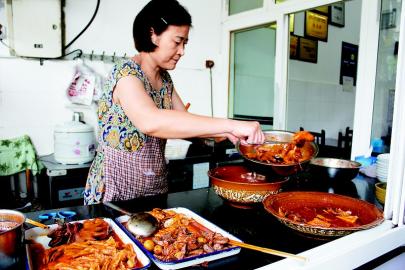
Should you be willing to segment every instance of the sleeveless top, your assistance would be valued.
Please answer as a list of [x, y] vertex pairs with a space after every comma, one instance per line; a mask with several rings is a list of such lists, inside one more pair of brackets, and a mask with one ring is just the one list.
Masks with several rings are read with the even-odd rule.
[[135, 76], [143, 83], [145, 90], [159, 109], [172, 109], [172, 99], [173, 83], [168, 72], [162, 72], [163, 87], [159, 90], [154, 89], [141, 69], [140, 65], [129, 59], [119, 61], [115, 64], [104, 86], [103, 93], [98, 105], [98, 147], [96, 155], [90, 168], [84, 193], [84, 204], [90, 204], [99, 203], [103, 201], [112, 201], [132, 199], [138, 197], [160, 194], [168, 192], [167, 174], [164, 153], [166, 140], [143, 134], [134, 126], [125, 114], [121, 106], [113, 102], [113, 91], [119, 79], [128, 76]]

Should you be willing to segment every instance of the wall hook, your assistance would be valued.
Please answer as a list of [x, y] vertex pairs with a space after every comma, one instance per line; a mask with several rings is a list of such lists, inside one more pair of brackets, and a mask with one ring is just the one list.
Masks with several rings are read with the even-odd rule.
[[116, 52], [114, 51], [112, 58], [112, 62], [116, 62], [115, 61]]
[[94, 50], [92, 50], [90, 57], [91, 62], [92, 61], [94, 52]]
[[77, 52], [78, 52], [76, 56], [72, 58], [74, 59], [72, 60], [75, 60], [79, 58], [81, 59], [82, 58], [82, 54], [83, 54], [82, 50], [79, 49]]
[[101, 57], [101, 61], [104, 61], [105, 51], [103, 51]]

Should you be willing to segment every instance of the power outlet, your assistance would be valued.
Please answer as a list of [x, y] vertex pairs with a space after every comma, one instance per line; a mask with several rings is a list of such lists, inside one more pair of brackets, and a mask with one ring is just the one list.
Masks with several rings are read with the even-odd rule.
[[0, 24], [0, 40], [2, 40], [6, 38], [6, 29], [4, 25]]

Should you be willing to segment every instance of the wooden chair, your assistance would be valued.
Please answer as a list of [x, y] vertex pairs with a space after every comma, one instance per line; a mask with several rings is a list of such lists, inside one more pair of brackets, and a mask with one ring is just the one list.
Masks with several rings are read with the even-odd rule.
[[349, 159], [351, 154], [352, 142], [353, 134], [353, 130], [348, 127], [346, 127], [344, 136], [342, 132], [339, 132], [338, 135], [338, 148], [339, 148], [341, 152], [342, 158]]

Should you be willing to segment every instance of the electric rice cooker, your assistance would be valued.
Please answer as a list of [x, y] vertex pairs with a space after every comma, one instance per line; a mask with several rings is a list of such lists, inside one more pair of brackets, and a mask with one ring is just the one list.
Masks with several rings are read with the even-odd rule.
[[96, 145], [96, 141], [93, 127], [84, 123], [80, 122], [76, 119], [76, 120], [68, 122], [61, 125], [57, 125], [54, 129], [54, 157], [56, 161], [65, 164], [81, 164], [89, 162], [93, 160], [95, 155]]

